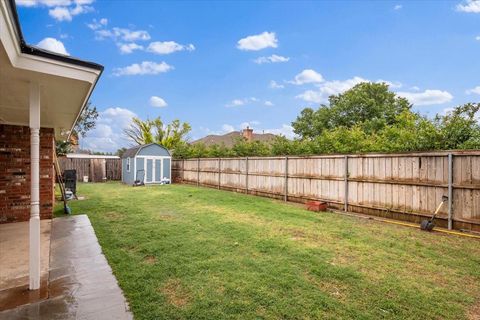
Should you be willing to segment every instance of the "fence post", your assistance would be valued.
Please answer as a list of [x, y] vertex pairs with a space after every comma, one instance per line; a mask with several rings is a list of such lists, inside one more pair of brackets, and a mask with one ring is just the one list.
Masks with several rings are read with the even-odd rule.
[[348, 210], [348, 155], [345, 155], [344, 160], [344, 211], [347, 212]]
[[247, 160], [249, 160], [247, 156], [246, 158], [246, 194], [248, 194], [248, 181], [249, 183], [248, 178], [249, 178], [248, 173], [249, 169], [248, 167], [249, 161]]
[[197, 158], [197, 186], [199, 186], [200, 182], [200, 158]]
[[184, 165], [185, 163], [185, 159], [182, 159], [182, 183], [184, 183], [185, 179], [184, 177], [185, 173], [185, 169]]
[[285, 184], [284, 189], [285, 187], [284, 196], [284, 201], [286, 202], [288, 199], [288, 156], [285, 156]]
[[218, 189], [220, 189], [221, 183], [221, 158], [218, 158]]
[[453, 194], [453, 157], [452, 153], [449, 153], [448, 156], [448, 229], [451, 230], [453, 226], [453, 212], [452, 208]]

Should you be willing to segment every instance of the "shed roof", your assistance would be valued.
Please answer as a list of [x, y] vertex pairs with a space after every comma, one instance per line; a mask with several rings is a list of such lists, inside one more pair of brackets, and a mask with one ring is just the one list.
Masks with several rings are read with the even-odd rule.
[[152, 145], [156, 145], [166, 150], [170, 156], [170, 152], [168, 149], [161, 145], [157, 143], [150, 143], [148, 144], [136, 146], [126, 150], [122, 155], [121, 159], [126, 158], [132, 158], [136, 156], [140, 150], [144, 148], [145, 147]]

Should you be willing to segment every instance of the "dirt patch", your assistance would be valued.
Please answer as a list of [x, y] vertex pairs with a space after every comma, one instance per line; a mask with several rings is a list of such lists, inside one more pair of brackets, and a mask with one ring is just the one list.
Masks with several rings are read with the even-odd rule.
[[190, 300], [190, 296], [188, 291], [182, 285], [180, 279], [169, 279], [160, 290], [166, 297], [169, 303], [173, 305], [178, 308], [184, 307], [188, 304]]
[[145, 257], [143, 261], [144, 261], [145, 264], [151, 265], [155, 264], [157, 260], [155, 256], [149, 255]]
[[124, 218], [123, 214], [116, 212], [108, 212], [104, 214], [104, 217], [109, 221], [122, 221]]
[[333, 297], [342, 301], [344, 301], [347, 299], [348, 287], [344, 284], [338, 281], [332, 279], [329, 281], [316, 279], [314, 276], [308, 273], [304, 275], [308, 282], [312, 283], [315, 286], [321, 291], [328, 294]]
[[480, 302], [478, 302], [471, 308], [470, 308], [467, 314], [467, 318], [470, 320], [480, 320]]

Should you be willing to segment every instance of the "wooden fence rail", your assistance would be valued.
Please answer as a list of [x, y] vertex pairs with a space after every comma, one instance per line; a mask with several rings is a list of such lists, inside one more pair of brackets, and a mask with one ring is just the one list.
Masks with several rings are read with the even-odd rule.
[[480, 151], [456, 151], [451, 152], [345, 155], [336, 155], [305, 157], [261, 157], [239, 158], [213, 158], [174, 160], [172, 166], [173, 180], [199, 185], [299, 202], [310, 200], [322, 200], [328, 202], [331, 207], [342, 210], [417, 222], [432, 214], [444, 194], [449, 196], [448, 202], [440, 212], [438, 224], [450, 228], [480, 231]]
[[59, 163], [62, 172], [68, 169], [75, 169], [77, 172], [77, 181], [82, 182], [85, 176], [87, 176], [89, 182], [103, 182], [109, 180], [121, 180], [121, 169], [122, 171], [121, 159], [113, 159], [95, 158], [93, 159], [58, 157]]

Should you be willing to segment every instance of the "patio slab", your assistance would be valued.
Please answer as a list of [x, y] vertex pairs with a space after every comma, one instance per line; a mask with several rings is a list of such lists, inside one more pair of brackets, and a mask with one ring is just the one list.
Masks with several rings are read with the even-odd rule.
[[[17, 222], [15, 223], [0, 224], [0, 292], [9, 289], [24, 286], [28, 287], [29, 281], [29, 226], [29, 222]], [[40, 236], [41, 264], [41, 276], [42, 280], [48, 278], [51, 223], [51, 220], [41, 220], [40, 227], [41, 231]]]
[[18, 307], [0, 313], [0, 318], [19, 319], [133, 319], [132, 315], [128, 309], [128, 305], [97, 240], [96, 236], [88, 218], [85, 214], [71, 217], [53, 219], [52, 226], [50, 256], [50, 268], [48, 288], [48, 299]]

